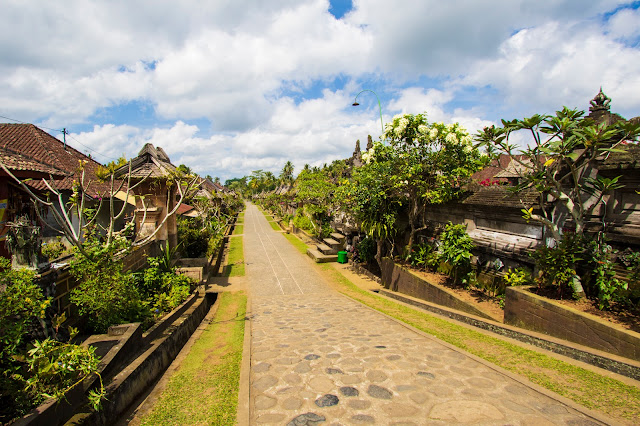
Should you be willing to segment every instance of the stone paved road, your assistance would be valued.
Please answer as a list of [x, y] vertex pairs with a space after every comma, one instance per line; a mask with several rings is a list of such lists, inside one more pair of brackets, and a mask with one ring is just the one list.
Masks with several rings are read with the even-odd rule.
[[404, 425], [469, 423], [482, 424], [538, 425], [553, 424], [586, 425], [599, 423], [584, 414], [532, 389], [437, 341], [417, 333], [380, 314], [336, 293], [327, 286], [306, 258], [294, 249], [283, 236], [273, 230], [255, 206], [249, 204], [245, 217], [245, 261], [253, 314], [251, 340], [250, 402], [252, 424], [308, 425], [321, 424], [391, 424]]

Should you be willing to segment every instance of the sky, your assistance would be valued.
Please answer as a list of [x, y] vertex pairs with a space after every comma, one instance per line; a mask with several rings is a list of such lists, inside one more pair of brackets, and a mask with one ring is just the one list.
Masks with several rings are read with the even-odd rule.
[[[384, 124], [398, 113], [426, 113], [430, 122], [460, 123], [473, 134], [485, 126], [538, 113], [549, 114], [565, 106], [586, 110], [600, 88], [612, 99], [611, 110], [627, 118], [640, 115], [640, 1], [590, 0], [345, 0], [170, 0], [57, 1], [0, 0], [0, 122], [30, 122], [61, 139], [66, 128], [68, 144], [104, 163], [119, 157], [135, 157], [146, 142], [164, 148], [174, 164], [185, 164], [197, 173], [226, 179], [243, 176], [260, 169], [278, 174], [287, 160], [294, 162], [296, 174], [305, 164], [318, 165], [351, 156], [357, 139], [365, 147], [368, 134], [377, 140], [381, 133], [380, 105]], [[359, 107], [352, 107], [356, 94]]]

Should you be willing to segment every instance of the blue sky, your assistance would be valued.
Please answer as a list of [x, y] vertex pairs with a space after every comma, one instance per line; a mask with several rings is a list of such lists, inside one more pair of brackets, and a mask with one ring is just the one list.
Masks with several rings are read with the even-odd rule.
[[[640, 2], [605, 0], [491, 0], [399, 0], [392, 2], [380, 0], [331, 1], [319, 0], [168, 1], [164, 0], [90, 2], [69, 0], [62, 9], [57, 2], [0, 0], [0, 115], [54, 129], [67, 128], [69, 144], [103, 162], [124, 155], [131, 158], [148, 142], [162, 146], [175, 164], [185, 163], [201, 174], [228, 178], [246, 175], [257, 169], [279, 172], [288, 159], [300, 170], [304, 164], [318, 165], [351, 155], [356, 140], [380, 136], [379, 96], [385, 123], [398, 113], [426, 113], [431, 121], [459, 122], [473, 133], [500, 120], [556, 111], [564, 105], [586, 109], [600, 87], [612, 98], [612, 110], [628, 118], [640, 115]], [[359, 107], [351, 107], [356, 93], [368, 89], [358, 97]]]

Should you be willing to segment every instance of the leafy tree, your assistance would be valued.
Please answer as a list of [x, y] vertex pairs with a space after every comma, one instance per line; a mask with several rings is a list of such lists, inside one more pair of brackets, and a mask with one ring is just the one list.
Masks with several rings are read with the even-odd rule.
[[[424, 221], [424, 214], [429, 204], [437, 204], [449, 201], [459, 194], [463, 185], [468, 181], [471, 175], [486, 163], [485, 158], [481, 156], [477, 148], [473, 146], [471, 136], [458, 124], [428, 123], [426, 113], [417, 115], [407, 114], [396, 116], [391, 123], [387, 124], [384, 137], [390, 141], [392, 152], [389, 157], [391, 172], [388, 177], [393, 188], [393, 193], [408, 209], [410, 229], [408, 247], [412, 246], [416, 233], [426, 228]], [[368, 154], [365, 158], [369, 160]]]
[[375, 152], [369, 152], [371, 156], [375, 155], [376, 160], [368, 159], [366, 164], [354, 170], [350, 180], [344, 179], [336, 194], [336, 200], [344, 211], [349, 212], [360, 225], [361, 229], [376, 242], [376, 250], [375, 259], [381, 269], [385, 242], [396, 233], [396, 223], [402, 204], [400, 200], [394, 196], [394, 189], [391, 179], [393, 172], [390, 161], [386, 161], [393, 151], [390, 147], [378, 144]]
[[[597, 163], [606, 158], [613, 152], [622, 152], [626, 144], [637, 139], [640, 132], [640, 124], [620, 122], [611, 125], [599, 124], [588, 118], [583, 117], [584, 111], [564, 107], [553, 115], [535, 115], [527, 118], [502, 121], [503, 127], [488, 126], [476, 137], [492, 155], [506, 155], [510, 157], [514, 169], [519, 175], [519, 184], [513, 189], [518, 194], [526, 190], [534, 190], [540, 193], [539, 202], [540, 214], [534, 213], [533, 208], [523, 209], [524, 217], [542, 224], [549, 230], [556, 241], [561, 241], [561, 229], [569, 217], [573, 223], [577, 234], [582, 234], [585, 230], [586, 221], [603, 200], [608, 191], [621, 187], [617, 177], [611, 179], [600, 176], [597, 169]], [[527, 133], [531, 136], [528, 144], [524, 149], [512, 142], [514, 134]]]

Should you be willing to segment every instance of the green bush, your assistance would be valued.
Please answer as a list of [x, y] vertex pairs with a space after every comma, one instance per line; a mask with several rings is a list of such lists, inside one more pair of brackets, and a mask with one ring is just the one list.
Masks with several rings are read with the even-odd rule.
[[594, 239], [587, 242], [585, 246], [585, 256], [587, 273], [583, 275], [585, 278], [584, 290], [587, 295], [596, 299], [600, 310], [609, 309], [611, 302], [622, 301], [628, 287], [627, 282], [617, 279], [613, 261], [610, 259], [614, 251], [611, 246], [606, 243], [603, 233], [597, 235]]
[[298, 209], [294, 218], [293, 221], [294, 226], [300, 229], [302, 229], [308, 232], [315, 232], [315, 228], [312, 222], [302, 211], [302, 209]]
[[[33, 281], [35, 272], [27, 270], [12, 270], [8, 259], [0, 258], [0, 423], [5, 424], [22, 415], [48, 398], [60, 398], [72, 387], [82, 382], [84, 378], [97, 373], [98, 360], [93, 349], [62, 342], [49, 338], [40, 341], [34, 338], [39, 335], [46, 334], [54, 337], [58, 336], [58, 326], [65, 318], [58, 318], [55, 329], [45, 328], [45, 314], [51, 303], [50, 298], [45, 298], [41, 289]], [[97, 406], [104, 395], [104, 389], [100, 386], [100, 391], [91, 393], [91, 402]]]
[[59, 236], [56, 241], [48, 242], [50, 243], [43, 243], [41, 247], [41, 251], [42, 255], [46, 257], [47, 259], [52, 260], [59, 258], [67, 249], [65, 245], [62, 242]]
[[405, 261], [409, 262], [411, 265], [420, 269], [425, 269], [430, 266], [431, 260], [433, 257], [433, 247], [427, 243], [421, 243], [415, 244], [408, 251], [405, 256]]
[[80, 284], [72, 290], [70, 298], [71, 302], [78, 307], [79, 314], [86, 316], [89, 331], [96, 333], [105, 333], [109, 326], [123, 323], [143, 321], [150, 316], [150, 311], [137, 288], [132, 274], [124, 272], [122, 263], [119, 259], [122, 254], [126, 253], [131, 244], [124, 239], [118, 239], [108, 247], [104, 245], [95, 236], [89, 236], [84, 245], [86, 251], [90, 254], [91, 259], [77, 253], [70, 263], [71, 273]]
[[142, 272], [135, 274], [137, 285], [145, 299], [148, 305], [153, 307], [153, 313], [155, 317], [159, 317], [175, 308], [189, 296], [193, 283], [191, 279], [184, 275], [175, 273], [175, 268], [168, 268], [162, 266], [161, 258], [147, 257], [148, 268]]
[[577, 269], [582, 258], [583, 246], [583, 242], [580, 236], [573, 234], [565, 234], [557, 246], [553, 247], [548, 247], [544, 246], [537, 249], [532, 255], [540, 272], [536, 280], [539, 287], [553, 287], [558, 288], [560, 294], [566, 293], [573, 294], [575, 284], [581, 280], [577, 273]]
[[184, 254], [184, 257], [193, 258], [204, 257], [208, 251], [209, 245], [209, 241], [213, 235], [209, 229], [203, 229], [195, 219], [191, 218], [178, 218], [178, 239], [179, 245]]
[[521, 286], [531, 284], [532, 280], [530, 272], [522, 268], [518, 268], [514, 269], [509, 269], [503, 278], [505, 282], [506, 286]]
[[361, 262], [367, 263], [375, 260], [376, 250], [377, 250], [376, 243], [373, 238], [367, 236], [356, 245], [356, 252], [358, 260]]
[[472, 255], [471, 251], [474, 247], [472, 239], [466, 232], [466, 225], [461, 224], [455, 225], [450, 222], [446, 226], [440, 237], [440, 242], [437, 259], [438, 263], [438, 271], [447, 274], [452, 277], [454, 282], [471, 272], [471, 259]]

